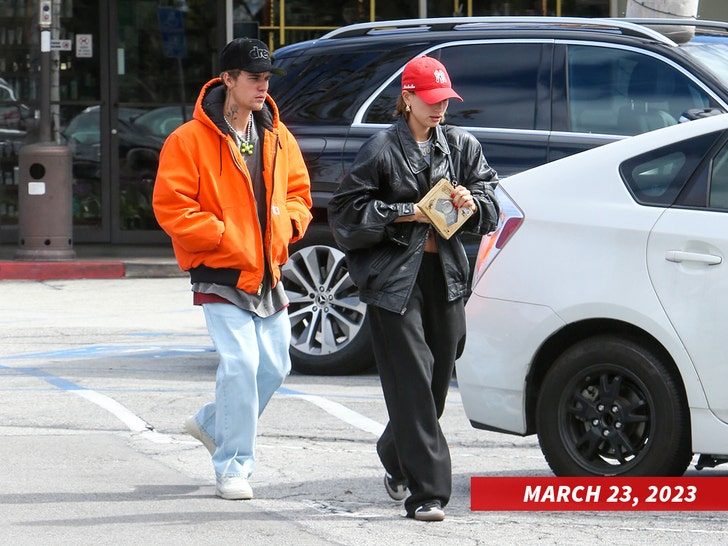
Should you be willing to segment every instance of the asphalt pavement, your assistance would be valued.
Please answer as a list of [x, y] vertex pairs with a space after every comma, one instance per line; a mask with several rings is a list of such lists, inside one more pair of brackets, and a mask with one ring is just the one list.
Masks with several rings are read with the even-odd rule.
[[[381, 544], [451, 546], [497, 544], [727, 544], [725, 512], [481, 512], [470, 510], [470, 481], [473, 477], [552, 476], [534, 437], [521, 438], [473, 429], [464, 414], [457, 385], [454, 381], [441, 422], [449, 444], [453, 463], [453, 495], [442, 523], [423, 523], [404, 518], [401, 503], [393, 502], [385, 493], [374, 443], [388, 419], [378, 379], [374, 374], [339, 377], [290, 375], [260, 418], [256, 469], [251, 480], [255, 496], [252, 501], [223, 501], [214, 495], [214, 477], [207, 450], [183, 431], [183, 420], [213, 396], [217, 358], [207, 335], [201, 310], [192, 305], [189, 281], [177, 268], [169, 248], [115, 249], [85, 247], [74, 260], [47, 267], [60, 279], [0, 279], [0, 390], [3, 402], [0, 425], [0, 545], [189, 545], [232, 543], [248, 546], [307, 545], [373, 546]], [[123, 267], [120, 277], [76, 278], [90, 262]], [[0, 278], [4, 267], [17, 263], [6, 250], [0, 257]], [[24, 269], [27, 277], [38, 273], [30, 262]], [[727, 472], [719, 468], [709, 474], [725, 477]]]

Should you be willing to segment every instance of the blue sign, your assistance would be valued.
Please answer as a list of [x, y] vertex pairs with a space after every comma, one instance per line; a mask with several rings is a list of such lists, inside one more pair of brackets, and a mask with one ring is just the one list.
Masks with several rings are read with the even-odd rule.
[[174, 8], [164, 7], [158, 7], [158, 18], [161, 32], [164, 57], [181, 58], [187, 57], [184, 29], [183, 11]]

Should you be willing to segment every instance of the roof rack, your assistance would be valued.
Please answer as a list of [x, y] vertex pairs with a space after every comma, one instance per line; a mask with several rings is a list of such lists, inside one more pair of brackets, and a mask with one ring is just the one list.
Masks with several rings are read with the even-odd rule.
[[[464, 30], [482, 26], [501, 24], [522, 25], [533, 26], [537, 25], [590, 28], [597, 29], [616, 29], [627, 35], [648, 38], [672, 46], [677, 45], [666, 36], [644, 25], [646, 20], [653, 24], [659, 24], [664, 20], [655, 19], [588, 18], [584, 17], [518, 16], [513, 17], [493, 16], [491, 17], [451, 17], [412, 19], [370, 22], [353, 24], [336, 29], [324, 35], [319, 39], [345, 38], [392, 32], [422, 32], [456, 30]], [[682, 21], [682, 25], [697, 24], [695, 20], [679, 20], [665, 19], [673, 24]], [[721, 26], [726, 27], [727, 22]]]
[[723, 31], [728, 33], [728, 22], [721, 21], [701, 20], [695, 19], [663, 18], [622, 18], [621, 21], [649, 26], [691, 26], [697, 28], [703, 28]]

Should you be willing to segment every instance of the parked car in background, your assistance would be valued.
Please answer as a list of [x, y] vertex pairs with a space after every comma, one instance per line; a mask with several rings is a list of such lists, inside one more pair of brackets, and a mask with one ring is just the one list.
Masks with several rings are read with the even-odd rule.
[[[365, 139], [390, 124], [404, 64], [423, 53], [440, 59], [465, 102], [451, 101], [446, 122], [469, 129], [482, 143], [486, 157], [502, 178], [591, 148], [699, 116], [714, 109], [728, 112], [728, 23], [687, 20], [643, 20], [530, 17], [468, 17], [365, 23], [342, 27], [317, 40], [290, 45], [275, 51], [275, 64], [288, 72], [285, 77], [272, 77], [270, 92], [276, 100], [283, 118], [300, 143], [312, 180], [314, 222], [304, 239], [292, 247], [292, 256], [283, 274], [291, 303], [293, 369], [302, 373], [340, 374], [358, 372], [373, 365], [365, 306], [359, 302], [357, 290], [349, 278], [344, 256], [332, 241], [325, 206]], [[474, 258], [480, 240], [468, 239], [467, 248]]]
[[728, 462], [728, 378], [723, 342], [728, 320], [728, 114], [658, 130], [575, 155], [502, 180], [497, 192], [503, 211], [499, 230], [483, 238], [477, 259], [472, 294], [466, 306], [469, 336], [464, 354], [457, 364], [457, 378], [465, 412], [474, 427], [520, 435], [536, 434], [549, 466], [559, 476], [680, 476], [697, 453], [699, 468]]
[[[161, 149], [168, 135], [191, 116], [192, 106], [175, 105], [148, 110], [137, 108], [119, 107], [117, 129], [120, 173], [119, 184], [121, 199], [121, 217], [123, 227], [131, 229], [151, 229], [157, 227], [151, 204], [151, 197]], [[100, 106], [94, 105], [83, 110], [72, 119], [61, 133], [72, 152], [73, 174], [75, 180], [74, 213], [78, 224], [86, 217], [92, 221], [100, 217], [101, 135]]]
[[20, 131], [24, 132], [31, 128], [29, 125], [33, 123], [34, 117], [33, 111], [26, 105], [20, 102], [13, 87], [4, 79], [0, 77], [0, 131]]
[[137, 128], [142, 128], [155, 137], [165, 139], [178, 127], [183, 123], [191, 119], [194, 109], [194, 105], [175, 105], [156, 108], [145, 112], [137, 116], [132, 119], [133, 125]]
[[[181, 106], [166, 106], [150, 110], [122, 107], [118, 111], [119, 126], [118, 131], [121, 152], [125, 153], [135, 148], [148, 148], [158, 152], [167, 136], [186, 120], [190, 119], [193, 106]], [[71, 120], [61, 133], [75, 156], [96, 163], [100, 161], [101, 156], [99, 148], [101, 142], [100, 115], [100, 107], [96, 105], [85, 109], [75, 116]]]

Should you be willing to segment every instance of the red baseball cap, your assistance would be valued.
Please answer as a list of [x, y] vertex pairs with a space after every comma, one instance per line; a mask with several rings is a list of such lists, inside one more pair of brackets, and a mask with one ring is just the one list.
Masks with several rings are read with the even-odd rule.
[[402, 75], [402, 90], [414, 92], [425, 102], [429, 104], [434, 104], [444, 100], [453, 98], [463, 100], [452, 88], [449, 76], [444, 66], [436, 59], [426, 56], [419, 56], [406, 64]]

